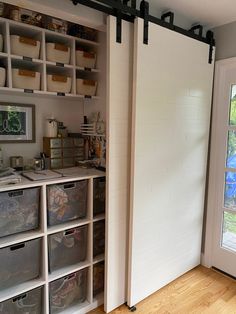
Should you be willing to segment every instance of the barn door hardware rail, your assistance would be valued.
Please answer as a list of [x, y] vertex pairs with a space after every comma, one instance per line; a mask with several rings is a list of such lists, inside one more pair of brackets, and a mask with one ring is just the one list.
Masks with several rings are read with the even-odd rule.
[[[174, 16], [173, 12], [168, 12], [162, 15], [162, 18], [158, 18], [149, 14], [149, 5], [148, 1], [142, 0], [139, 11], [136, 6], [136, 0], [71, 0], [74, 5], [81, 4], [99, 11], [109, 15], [115, 16], [117, 19], [117, 38], [118, 42], [121, 42], [122, 32], [122, 20], [133, 22], [136, 17], [143, 18], [144, 20], [144, 42], [148, 43], [148, 23], [150, 22], [161, 26], [167, 28], [171, 30], [205, 43], [210, 45], [210, 49], [209, 62], [212, 61], [213, 48], [215, 45], [214, 35], [212, 32], [204, 37], [200, 28], [187, 30], [175, 25], [174, 24]], [[166, 21], [167, 17], [169, 17], [169, 21]], [[198, 33], [194, 32], [199, 29]]]
[[209, 43], [209, 58], [208, 63], [211, 64], [213, 60], [213, 54], [215, 43], [214, 37], [214, 33], [213, 32], [209, 30], [206, 34], [206, 38], [208, 39]]
[[162, 14], [161, 19], [161, 20], [166, 21], [167, 18], [169, 18], [169, 22], [173, 27], [174, 25], [174, 13], [170, 11], [167, 12]]
[[148, 44], [148, 40], [149, 24], [148, 26], [149, 22], [148, 20], [149, 14], [149, 3], [146, 1], [142, 1], [140, 5], [140, 12], [141, 16], [144, 20], [144, 24], [143, 39], [143, 43], [147, 45]]
[[197, 30], [198, 31], [198, 35], [202, 37], [203, 33], [203, 26], [199, 24], [198, 25], [192, 26], [190, 30], [190, 32], [194, 32], [194, 34]]

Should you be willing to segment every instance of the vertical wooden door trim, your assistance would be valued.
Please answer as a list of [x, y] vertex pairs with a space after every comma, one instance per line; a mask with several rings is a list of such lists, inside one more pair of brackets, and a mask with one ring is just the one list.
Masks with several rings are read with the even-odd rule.
[[133, 58], [132, 54], [133, 42], [133, 25], [128, 22], [122, 21], [122, 44], [116, 43], [116, 18], [109, 15], [107, 26], [108, 56], [107, 79], [108, 84], [107, 93], [107, 174], [106, 231], [107, 231], [106, 242], [105, 308], [106, 312], [110, 312], [120, 305], [126, 302], [127, 290], [127, 265], [129, 200], [130, 160], [130, 135], [131, 113], [132, 85], [132, 74]]

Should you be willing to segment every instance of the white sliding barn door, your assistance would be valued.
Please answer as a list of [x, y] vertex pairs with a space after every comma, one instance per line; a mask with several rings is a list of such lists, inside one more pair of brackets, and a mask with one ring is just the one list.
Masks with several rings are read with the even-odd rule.
[[143, 20], [139, 19], [135, 22], [133, 110], [132, 136], [131, 207], [128, 305], [132, 306], [200, 263], [201, 241], [205, 185], [212, 89], [213, 71], [213, 64], [208, 64], [209, 46], [203, 43], [151, 23], [149, 27], [149, 45], [143, 45]]
[[109, 312], [120, 305], [126, 302], [127, 292], [127, 269], [128, 235], [129, 199], [130, 159], [131, 108], [132, 104], [133, 45], [133, 24], [122, 21], [122, 44], [116, 43], [116, 17], [109, 16], [107, 25], [108, 25], [107, 35], [108, 47], [108, 62], [107, 66], [108, 70], [107, 77], [108, 81], [107, 114], [107, 120], [108, 122], [107, 131], [107, 211], [106, 223], [107, 228], [106, 255], [106, 274], [105, 297], [105, 311]]

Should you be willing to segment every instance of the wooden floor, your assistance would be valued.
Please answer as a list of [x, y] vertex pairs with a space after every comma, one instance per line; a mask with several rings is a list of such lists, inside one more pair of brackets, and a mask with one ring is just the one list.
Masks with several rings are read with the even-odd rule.
[[[199, 266], [171, 283], [137, 305], [137, 309], [136, 314], [190, 314], [236, 314], [236, 281], [215, 271]], [[131, 312], [124, 306], [119, 307], [110, 314], [130, 314]], [[89, 313], [91, 314], [104, 314], [102, 307]]]

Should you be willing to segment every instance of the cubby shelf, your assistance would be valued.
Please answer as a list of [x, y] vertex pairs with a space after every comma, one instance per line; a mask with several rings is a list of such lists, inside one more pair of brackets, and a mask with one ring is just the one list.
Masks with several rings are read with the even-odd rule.
[[105, 260], [105, 258], [104, 254], [101, 254], [99, 255], [95, 257], [94, 256], [93, 263], [94, 264], [96, 264]]
[[47, 234], [51, 234], [63, 231], [64, 230], [65, 230], [78, 227], [91, 223], [91, 220], [86, 218], [87, 219], [80, 219], [58, 225], [48, 227], [48, 229]]
[[[4, 51], [0, 53], [0, 61], [2, 60], [6, 69], [6, 86], [0, 88], [0, 91], [7, 93], [12, 93], [20, 95], [29, 95], [36, 94], [49, 97], [64, 97], [69, 98], [72, 100], [77, 100], [90, 99], [95, 100], [100, 99], [99, 96], [91, 96], [81, 95], [76, 92], [76, 78], [89, 79], [93, 79], [101, 71], [98, 69], [92, 69], [80, 67], [76, 64], [76, 48], [78, 45], [85, 48], [90, 49], [96, 52], [100, 44], [99, 43], [79, 38], [64, 34], [57, 33], [49, 30], [26, 24], [9, 20], [4, 18], [0, 18], [0, 24], [4, 26], [2, 29], [2, 33], [4, 40]], [[28, 36], [40, 40], [41, 44], [40, 55], [40, 59], [35, 59], [16, 55], [11, 53], [11, 44], [10, 35]], [[23, 68], [40, 71], [41, 81], [40, 90], [23, 89], [13, 88], [12, 68]], [[65, 43], [71, 48], [70, 64], [65, 64], [48, 61], [46, 58], [46, 46], [47, 42], [52, 42]], [[52, 92], [48, 91], [47, 80], [47, 74], [59, 74], [71, 77], [72, 83], [71, 92], [69, 93]]]
[[32, 231], [27, 231], [22, 233], [8, 236], [1, 238], [0, 239], [0, 249], [4, 247], [9, 246], [16, 244], [20, 242], [23, 242], [38, 238], [43, 237], [44, 235], [44, 233], [40, 230], [30, 230]]
[[38, 287], [45, 285], [45, 281], [43, 279], [39, 278], [38, 279], [32, 280], [22, 284], [12, 287], [0, 291], [0, 302], [1, 302], [14, 297], [18, 295], [22, 294], [30, 290], [32, 290]]
[[[104, 177], [105, 173], [94, 169], [88, 170], [77, 168], [71, 168], [68, 175], [58, 179], [48, 180], [36, 182], [28, 180], [24, 178], [21, 183], [11, 186], [1, 186], [0, 192], [25, 189], [35, 187], [40, 187], [41, 202], [40, 211], [40, 230], [27, 231], [16, 235], [7, 236], [0, 239], [0, 248], [6, 247], [31, 240], [41, 238], [41, 244], [40, 278], [28, 281], [22, 284], [9, 288], [0, 291], [0, 302], [13, 298], [41, 286], [43, 287], [43, 314], [50, 314], [49, 303], [49, 287], [51, 282], [69, 275], [84, 269], [88, 269], [87, 290], [87, 300], [81, 304], [73, 304], [67, 309], [60, 313], [69, 314], [84, 314], [95, 308], [103, 303], [103, 297], [93, 298], [93, 265], [100, 261], [104, 261], [104, 254], [100, 255], [93, 259], [93, 191], [93, 187], [94, 179]], [[53, 226], [47, 226], [47, 187], [53, 184], [79, 181], [82, 180], [88, 180], [87, 218], [76, 220]], [[80, 263], [68, 266], [55, 270], [50, 273], [49, 264], [49, 256], [48, 245], [49, 236], [55, 233], [60, 232], [79, 227], [88, 225], [87, 254], [86, 260]], [[98, 216], [104, 220], [105, 214]]]
[[49, 282], [53, 281], [60, 278], [68, 275], [90, 266], [90, 262], [89, 261], [85, 261], [78, 264], [79, 265], [74, 265], [66, 267], [63, 268], [52, 272], [52, 273], [49, 274]]
[[105, 214], [99, 214], [101, 215], [97, 215], [93, 218], [93, 222], [97, 222], [98, 221], [106, 219], [105, 218]]
[[98, 301], [96, 302], [101, 302], [104, 298], [104, 293], [99, 293], [98, 295], [94, 296], [93, 301], [95, 302]]

